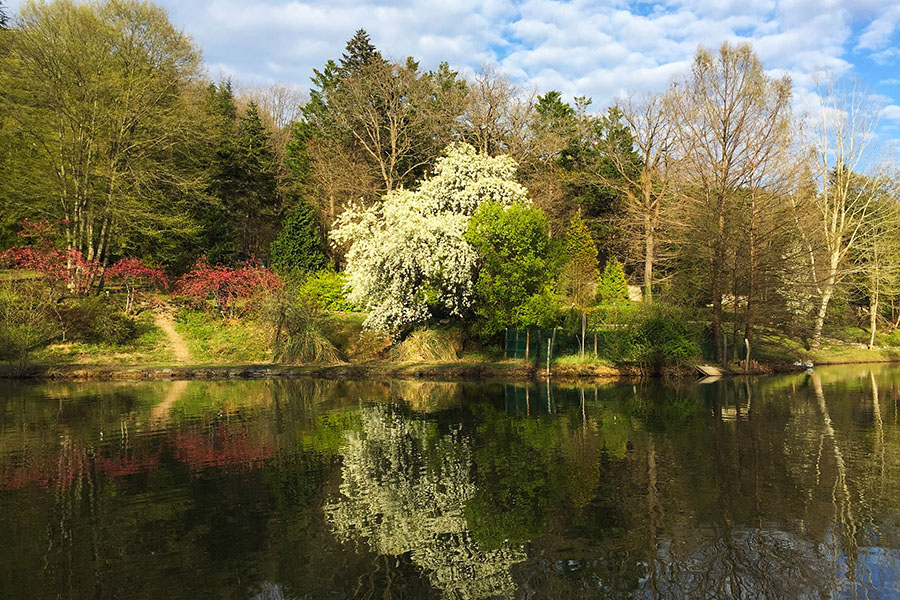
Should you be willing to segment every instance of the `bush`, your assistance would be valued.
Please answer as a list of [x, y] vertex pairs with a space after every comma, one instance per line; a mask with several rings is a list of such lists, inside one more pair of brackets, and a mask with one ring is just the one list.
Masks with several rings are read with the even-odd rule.
[[46, 287], [40, 283], [29, 282], [17, 284], [5, 283], [0, 287], [0, 360], [14, 364], [20, 368], [25, 366], [32, 351], [48, 343], [59, 334], [59, 324], [52, 311], [52, 301], [47, 293]]
[[656, 303], [649, 306], [644, 306], [630, 314], [624, 328], [620, 330], [612, 337], [611, 358], [617, 362], [637, 364], [643, 373], [658, 373], [666, 367], [683, 365], [700, 354], [700, 334], [696, 327], [688, 323], [684, 312], [672, 307]]
[[345, 312], [358, 310], [357, 306], [350, 302], [347, 297], [346, 280], [345, 275], [329, 269], [325, 269], [309, 275], [303, 281], [299, 288], [299, 296], [314, 301], [320, 309], [328, 311]]
[[196, 263], [192, 269], [178, 280], [175, 293], [188, 304], [197, 308], [209, 308], [209, 302], [226, 317], [234, 317], [248, 312], [262, 296], [282, 287], [282, 283], [278, 276], [263, 267], [245, 265], [238, 267], [212, 266], [202, 259]]
[[457, 360], [462, 347], [462, 336], [459, 330], [453, 329], [434, 329], [420, 328], [415, 330], [403, 341], [392, 350], [392, 359], [397, 362], [402, 363], [429, 362], [451, 362]]
[[103, 342], [111, 344], [123, 344], [131, 340], [136, 336], [137, 328], [133, 319], [123, 314], [110, 305], [105, 298], [96, 296], [79, 299], [73, 299], [60, 306], [58, 311], [65, 336], [73, 340], [92, 342]]
[[262, 319], [272, 324], [275, 330], [274, 356], [276, 360], [285, 363], [331, 363], [340, 362], [340, 353], [325, 333], [319, 321], [319, 308], [314, 299], [299, 292], [296, 281], [288, 283], [279, 293], [270, 295], [262, 305], [259, 314]]

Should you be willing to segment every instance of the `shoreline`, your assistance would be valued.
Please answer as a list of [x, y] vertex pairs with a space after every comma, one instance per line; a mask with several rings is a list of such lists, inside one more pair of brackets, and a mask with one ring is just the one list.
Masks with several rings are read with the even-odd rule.
[[[0, 380], [39, 381], [149, 381], [180, 380], [231, 380], [316, 378], [329, 379], [357, 379], [376, 378], [425, 379], [435, 381], [475, 381], [497, 379], [524, 381], [542, 380], [547, 378], [546, 370], [520, 363], [500, 362], [474, 362], [461, 361], [448, 363], [374, 364], [293, 365], [267, 363], [227, 365], [171, 365], [149, 366], [117, 365], [32, 365], [19, 369], [5, 365], [0, 367]], [[551, 370], [550, 378], [561, 381], [587, 381], [629, 379], [641, 376], [631, 369], [594, 364], [584, 365], [558, 365]], [[791, 363], [772, 362], [764, 365], [765, 369], [748, 373], [734, 370], [724, 370], [721, 377], [758, 376], [803, 372]], [[883, 358], [863, 361], [823, 361], [814, 366], [831, 366], [857, 364], [881, 364], [900, 363], [900, 360]], [[694, 376], [694, 367], [681, 367], [655, 377], [689, 378]]]

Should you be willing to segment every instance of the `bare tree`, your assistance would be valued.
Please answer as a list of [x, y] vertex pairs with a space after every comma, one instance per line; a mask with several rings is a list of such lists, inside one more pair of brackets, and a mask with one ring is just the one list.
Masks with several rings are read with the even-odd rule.
[[819, 84], [820, 112], [813, 142], [815, 165], [813, 169], [818, 187], [815, 204], [820, 237], [824, 253], [821, 261], [816, 261], [816, 252], [810, 252], [810, 272], [818, 293], [818, 302], [811, 345], [814, 349], [819, 346], [828, 306], [836, 288], [846, 273], [846, 261], [849, 252], [855, 249], [878, 225], [881, 218], [879, 214], [878, 191], [886, 180], [888, 173], [881, 163], [875, 135], [881, 109], [869, 94], [855, 83], [837, 86], [832, 79]]
[[419, 73], [417, 64], [410, 59], [405, 65], [376, 61], [363, 65], [340, 81], [335, 90], [328, 96], [329, 105], [339, 125], [354, 141], [374, 167], [381, 180], [381, 192], [388, 192], [402, 185], [410, 184], [422, 174], [451, 139], [453, 124], [461, 111], [464, 89], [446, 67], [434, 73]]
[[766, 76], [761, 63], [749, 44], [734, 46], [724, 43], [716, 55], [702, 48], [697, 51], [690, 78], [673, 86], [671, 103], [682, 170], [688, 179], [681, 188], [691, 210], [689, 229], [695, 239], [706, 237], [709, 267], [708, 278], [713, 308], [712, 323], [719, 359], [726, 360], [722, 328], [723, 302], [728, 276], [727, 261], [729, 221], [735, 199], [741, 190], [766, 179], [761, 173], [781, 139], [778, 134], [789, 115], [790, 79], [774, 80]]
[[490, 155], [509, 154], [521, 164], [526, 163], [533, 153], [534, 149], [531, 143], [533, 132], [532, 128], [535, 93], [513, 83], [493, 65], [483, 65], [481, 71], [468, 84], [468, 103], [463, 117], [462, 128], [462, 137], [481, 152]]
[[266, 115], [271, 122], [266, 124], [276, 131], [284, 130], [301, 118], [301, 105], [308, 100], [306, 92], [297, 85], [279, 82], [260, 85], [238, 84], [234, 87], [239, 100], [254, 101], [259, 108], [262, 115]]
[[631, 155], [624, 155], [614, 150], [606, 153], [607, 158], [612, 161], [618, 176], [610, 181], [619, 189], [622, 196], [626, 228], [635, 231], [640, 242], [640, 253], [642, 257], [644, 300], [652, 303], [654, 270], [657, 259], [657, 241], [663, 215], [663, 205], [671, 196], [670, 176], [669, 172], [678, 155], [672, 151], [675, 144], [674, 125], [666, 94], [650, 93], [637, 98], [631, 97], [618, 103], [617, 107], [630, 129], [638, 162], [631, 160]]

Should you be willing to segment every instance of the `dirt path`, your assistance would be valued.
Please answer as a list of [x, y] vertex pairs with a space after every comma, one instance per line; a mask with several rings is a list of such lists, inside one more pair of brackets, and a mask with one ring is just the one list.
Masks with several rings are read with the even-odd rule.
[[191, 356], [187, 344], [181, 335], [176, 331], [174, 321], [170, 314], [163, 312], [156, 312], [154, 315], [154, 324], [162, 330], [169, 339], [169, 343], [177, 362], [183, 363], [190, 362]]

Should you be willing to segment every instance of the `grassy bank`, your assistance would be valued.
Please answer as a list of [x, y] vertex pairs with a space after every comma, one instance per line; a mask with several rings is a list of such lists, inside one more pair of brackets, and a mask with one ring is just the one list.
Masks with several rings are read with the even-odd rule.
[[[460, 330], [448, 329], [419, 332], [398, 348], [386, 336], [363, 330], [364, 314], [348, 312], [322, 313], [318, 319], [322, 332], [334, 346], [339, 357], [333, 364], [282, 365], [275, 356], [273, 324], [248, 317], [231, 319], [209, 312], [166, 305], [143, 311], [134, 318], [135, 330], [133, 338], [119, 344], [82, 341], [54, 342], [33, 352], [28, 367], [4, 366], [0, 375], [76, 379], [143, 379], [314, 376], [338, 378], [361, 377], [425, 378], [439, 380], [479, 378], [522, 379], [546, 376], [546, 365], [504, 358], [499, 348], [464, 345]], [[860, 330], [846, 330], [826, 339], [821, 348], [812, 353], [798, 342], [773, 334], [761, 336], [751, 352], [758, 372], [792, 370], [796, 361], [810, 360], [816, 364], [900, 361], [900, 347], [885, 346], [869, 349], [860, 341], [867, 332]], [[595, 379], [641, 374], [637, 365], [619, 364], [609, 358], [594, 357], [590, 350], [583, 359], [577, 355], [555, 356], [550, 375], [557, 379]], [[172, 336], [158, 326], [160, 319], [169, 319], [187, 354], [174, 352]], [[663, 372], [668, 375], [692, 375], [692, 365], [703, 361], [698, 358]], [[881, 336], [879, 342], [895, 341], [888, 336]]]

